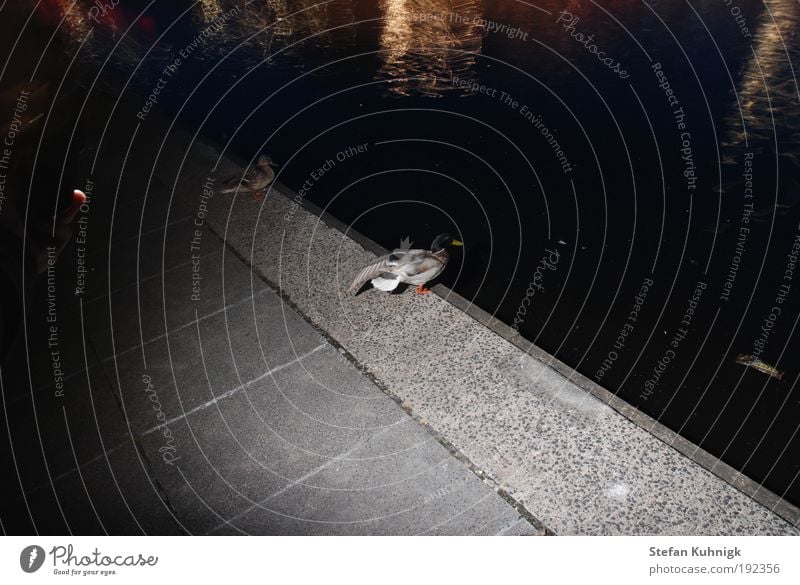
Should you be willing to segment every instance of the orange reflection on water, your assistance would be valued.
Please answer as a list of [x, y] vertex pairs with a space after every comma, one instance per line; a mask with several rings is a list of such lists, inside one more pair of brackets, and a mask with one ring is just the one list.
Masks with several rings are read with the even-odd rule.
[[447, 0], [381, 0], [384, 21], [379, 40], [380, 56], [383, 64], [376, 76], [380, 79], [390, 78], [389, 92], [399, 95], [408, 95], [414, 92], [435, 96], [453, 86], [451, 81], [454, 75], [469, 81], [475, 76], [471, 69], [482, 46], [483, 30], [478, 23], [482, 13], [480, 0], [467, 0], [454, 9]]
[[629, 21], [639, 19], [644, 10], [641, 0], [619, 0], [603, 3], [603, 9], [589, 2], [574, 0], [567, 1], [541, 0], [532, 3], [513, 0], [470, 0], [461, 3], [445, 0], [383, 0], [380, 5], [385, 23], [379, 39], [383, 62], [379, 76], [393, 78], [391, 92], [405, 96], [415, 91], [434, 95], [452, 87], [448, 80], [454, 75], [475, 82], [474, 65], [484, 51], [502, 55], [513, 65], [522, 66], [529, 72], [560, 70], [568, 73], [564, 60], [575, 63], [584, 59], [597, 60], [557, 21], [563, 10], [578, 18], [572, 31], [591, 36], [600, 49], [621, 60], [625, 57], [625, 46], [629, 41], [623, 28], [614, 19]]
[[198, 8], [199, 8], [199, 16], [202, 21], [206, 23], [210, 23], [219, 17], [223, 12], [223, 8], [220, 0], [200, 0]]
[[[800, 8], [795, 0], [765, 0], [766, 9], [762, 14], [753, 32], [753, 53], [745, 64], [737, 91], [739, 104], [737, 109], [729, 118], [730, 134], [729, 141], [734, 144], [745, 144], [745, 137], [752, 139], [752, 134], [759, 134], [761, 138], [769, 138], [773, 133], [773, 123], [778, 127], [787, 126], [794, 129], [800, 129], [800, 97], [795, 76], [795, 65], [792, 61], [791, 40], [796, 33], [800, 17]], [[747, 130], [742, 127], [742, 119]]]

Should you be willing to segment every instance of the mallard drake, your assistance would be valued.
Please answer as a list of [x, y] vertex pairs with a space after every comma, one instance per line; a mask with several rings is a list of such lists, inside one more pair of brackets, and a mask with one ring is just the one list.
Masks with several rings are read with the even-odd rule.
[[463, 246], [462, 242], [453, 238], [450, 234], [441, 234], [434, 239], [430, 250], [418, 249], [396, 249], [391, 253], [379, 258], [373, 263], [361, 269], [348, 289], [348, 293], [358, 292], [365, 283], [370, 280], [374, 287], [387, 292], [394, 290], [401, 283], [405, 283], [417, 285], [416, 294], [427, 294], [432, 291], [424, 286], [429, 281], [436, 277], [443, 271], [449, 260], [449, 253], [447, 248], [451, 246]]
[[275, 172], [272, 166], [276, 166], [269, 156], [262, 154], [258, 158], [255, 164], [247, 169], [243, 175], [239, 177], [235, 177], [227, 181], [223, 186], [221, 193], [231, 193], [239, 191], [252, 193], [254, 199], [258, 199], [264, 196], [266, 188], [271, 184], [275, 177]]

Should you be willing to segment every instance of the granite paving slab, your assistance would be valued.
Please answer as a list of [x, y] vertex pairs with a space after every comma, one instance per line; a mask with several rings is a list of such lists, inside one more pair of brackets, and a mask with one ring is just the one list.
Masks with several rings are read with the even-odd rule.
[[265, 288], [264, 283], [252, 277], [251, 272], [234, 256], [221, 249], [199, 259], [198, 263], [179, 264], [173, 268], [111, 293], [111, 298], [103, 297], [87, 303], [84, 310], [87, 334], [103, 359], [124, 352], [165, 334], [169, 330], [191, 324], [199, 318], [221, 310], [227, 306], [248, 297]]
[[[169, 421], [254, 381], [319, 347], [320, 339], [311, 327], [292, 313], [284, 312], [276, 295], [270, 291], [262, 291], [251, 297], [240, 301], [147, 343], [143, 346], [119, 354], [104, 361], [103, 365], [120, 397], [131, 425], [137, 432], [143, 432], [158, 424], [152, 409], [153, 396], [157, 395], [160, 410]], [[289, 337], [293, 338], [295, 351], [284, 341]]]

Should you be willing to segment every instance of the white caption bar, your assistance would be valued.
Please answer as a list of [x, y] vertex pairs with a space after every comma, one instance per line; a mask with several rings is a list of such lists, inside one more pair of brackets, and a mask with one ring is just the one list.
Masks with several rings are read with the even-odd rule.
[[0, 582], [5, 583], [177, 583], [181, 582], [218, 583], [249, 582], [254, 576], [267, 582], [293, 582], [404, 583], [517, 583], [582, 579], [595, 583], [800, 583], [798, 539], [789, 537], [423, 537], [79, 537], [4, 537], [1, 542]]

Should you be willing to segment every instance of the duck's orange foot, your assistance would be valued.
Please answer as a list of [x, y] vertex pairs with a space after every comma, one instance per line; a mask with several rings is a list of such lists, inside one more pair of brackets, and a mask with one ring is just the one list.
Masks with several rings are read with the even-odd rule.
[[253, 191], [252, 194], [252, 199], [255, 201], [259, 201], [263, 199], [265, 197], [266, 193], [265, 191]]
[[423, 285], [418, 285], [415, 290], [416, 294], [429, 294], [433, 291]]

